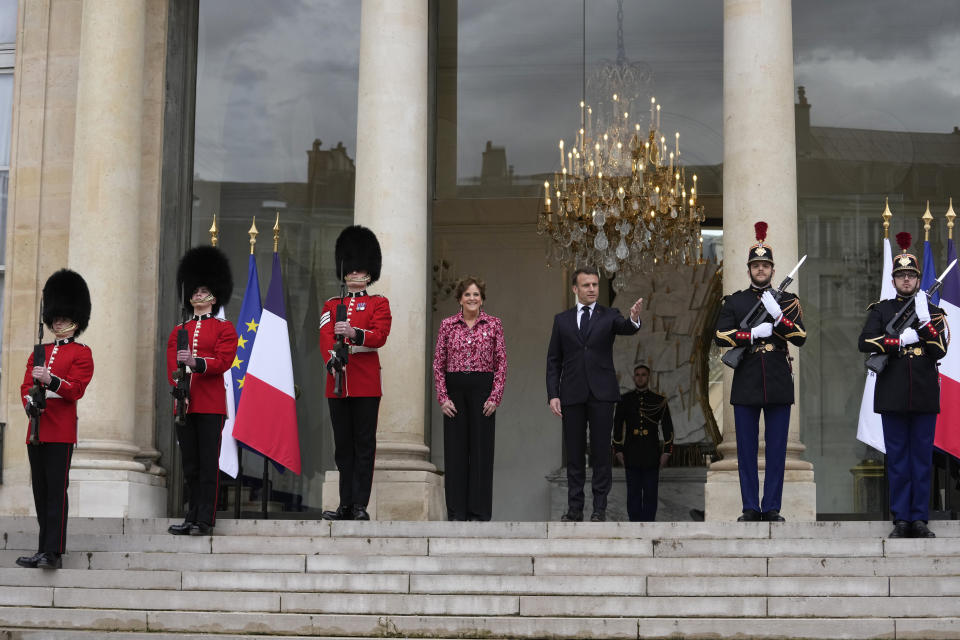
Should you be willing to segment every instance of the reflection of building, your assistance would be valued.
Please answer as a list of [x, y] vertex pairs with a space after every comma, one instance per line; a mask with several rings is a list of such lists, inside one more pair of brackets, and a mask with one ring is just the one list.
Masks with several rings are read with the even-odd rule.
[[[239, 310], [246, 285], [245, 257], [248, 252], [248, 230], [255, 215], [260, 233], [257, 252], [262, 290], [269, 279], [274, 214], [280, 212], [283, 237], [280, 249], [286, 287], [287, 317], [294, 353], [294, 377], [300, 389], [297, 406], [302, 451], [311, 452], [303, 460], [303, 474], [299, 478], [290, 473], [271, 475], [271, 504], [277, 510], [319, 511], [323, 470], [332, 466], [332, 444], [326, 405], [321, 395], [315, 392], [324, 373], [323, 361], [315, 348], [320, 311], [326, 298], [338, 291], [333, 259], [333, 245], [341, 229], [352, 221], [356, 169], [342, 142], [325, 151], [320, 140], [315, 140], [307, 152], [308, 182], [255, 183], [251, 182], [219, 182], [194, 179], [194, 238], [201, 238], [213, 215], [217, 211], [221, 246], [231, 258], [234, 266], [235, 294], [226, 312], [229, 319]], [[243, 459], [244, 499], [259, 490], [262, 468], [261, 459], [246, 452]], [[259, 511], [259, 503], [251, 500], [243, 509], [253, 512]]]
[[[892, 234], [903, 229], [912, 233], [917, 243], [923, 240], [921, 218], [927, 200], [944, 204], [949, 195], [960, 193], [960, 132], [934, 133], [811, 126], [811, 106], [804, 87], [799, 87], [796, 111], [797, 165], [799, 200], [800, 249], [810, 257], [798, 282], [806, 313], [821, 321], [820, 326], [830, 330], [812, 331], [803, 352], [801, 387], [806, 398], [803, 425], [809, 459], [815, 462], [823, 485], [849, 486], [852, 470], [864, 467], [861, 461], [880, 456], [850, 436], [855, 429], [861, 397], [860, 389], [853, 393], [848, 382], [865, 377], [861, 358], [846, 354], [861, 332], [864, 308], [878, 296], [880, 286], [882, 225], [879, 215], [884, 197], [891, 194]], [[845, 513], [877, 506], [856, 492], [819, 491], [818, 510], [823, 513]], [[943, 223], [933, 225], [931, 239], [937, 258], [945, 256]]]

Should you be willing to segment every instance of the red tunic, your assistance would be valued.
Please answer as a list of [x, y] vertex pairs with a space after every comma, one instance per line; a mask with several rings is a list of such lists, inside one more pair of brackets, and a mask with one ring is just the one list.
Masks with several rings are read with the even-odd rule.
[[[39, 420], [38, 433], [41, 442], [62, 443], [77, 443], [77, 414], [76, 403], [84, 394], [86, 388], [92, 378], [94, 366], [90, 347], [68, 339], [45, 345], [45, 360], [53, 378], [46, 392], [46, 408]], [[26, 370], [21, 388], [21, 397], [25, 409], [27, 404], [28, 391], [32, 385], [33, 354], [31, 353], [27, 361]], [[29, 421], [28, 419], [26, 441], [29, 442]]]
[[[234, 363], [238, 342], [238, 336], [232, 323], [206, 314], [198, 321], [196, 316], [185, 324], [188, 334], [193, 356], [204, 363], [194, 368], [187, 368], [190, 373], [190, 394], [187, 412], [226, 415], [226, 396], [223, 375]], [[167, 364], [168, 382], [171, 386], [175, 384], [171, 375], [177, 368], [177, 335], [180, 325], [176, 325], [169, 335], [167, 348]]]
[[[348, 339], [347, 344], [353, 345], [344, 374], [344, 397], [378, 397], [382, 395], [379, 357], [377, 349], [385, 344], [391, 328], [392, 319], [388, 299], [379, 295], [369, 295], [365, 291], [345, 297], [343, 301], [347, 308], [347, 316], [351, 326], [364, 332], [361, 340], [356, 345]], [[336, 320], [336, 308], [342, 298], [332, 297], [325, 304], [321, 318], [319, 343], [324, 361], [329, 362], [335, 342], [334, 327]], [[336, 398], [334, 391], [334, 376], [327, 371], [325, 394], [327, 398]]]

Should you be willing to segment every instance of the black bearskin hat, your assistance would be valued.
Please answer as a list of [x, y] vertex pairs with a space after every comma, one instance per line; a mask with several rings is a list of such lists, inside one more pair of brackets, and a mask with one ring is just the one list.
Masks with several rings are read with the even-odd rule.
[[216, 315], [222, 306], [228, 304], [233, 290], [233, 281], [229, 262], [225, 254], [218, 248], [208, 245], [190, 248], [181, 259], [177, 273], [177, 285], [184, 309], [191, 312], [193, 308], [189, 300], [198, 287], [204, 286], [208, 288], [216, 299], [212, 312]]
[[374, 233], [370, 229], [360, 225], [353, 225], [345, 228], [337, 238], [335, 246], [335, 268], [338, 279], [342, 281], [346, 275], [353, 271], [367, 271], [370, 277], [369, 285], [379, 279], [382, 265], [382, 256], [379, 243]]
[[52, 324], [55, 318], [68, 318], [77, 325], [74, 335], [78, 336], [88, 327], [91, 311], [91, 300], [89, 290], [83, 277], [74, 271], [64, 268], [54, 273], [47, 279], [42, 292], [43, 309], [42, 320], [45, 325], [52, 330]]

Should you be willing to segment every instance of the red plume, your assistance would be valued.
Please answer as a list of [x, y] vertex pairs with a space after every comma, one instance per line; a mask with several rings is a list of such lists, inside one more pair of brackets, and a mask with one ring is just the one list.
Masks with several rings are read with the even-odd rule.
[[901, 232], [896, 234], [896, 241], [899, 246], [903, 252], [907, 252], [912, 244], [912, 237], [910, 233], [906, 232]]
[[766, 237], [768, 226], [767, 222], [762, 221], [755, 223], [754, 228], [755, 226], [756, 239], [761, 243]]

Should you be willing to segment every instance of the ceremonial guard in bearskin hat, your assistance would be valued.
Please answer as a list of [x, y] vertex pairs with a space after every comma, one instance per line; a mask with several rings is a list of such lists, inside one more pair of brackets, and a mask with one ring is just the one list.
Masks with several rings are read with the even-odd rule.
[[[889, 537], [936, 537], [927, 525], [930, 494], [933, 444], [937, 417], [940, 411], [940, 391], [937, 362], [946, 355], [949, 339], [944, 311], [929, 302], [926, 293], [919, 286], [921, 271], [917, 258], [908, 252], [912, 239], [909, 233], [899, 233], [896, 238], [902, 252], [893, 259], [892, 275], [897, 297], [872, 303], [868, 308], [869, 314], [859, 340], [859, 350], [866, 353], [887, 354], [886, 365], [878, 372], [874, 398], [874, 411], [881, 415], [884, 439], [891, 511], [895, 526]], [[915, 319], [896, 336], [888, 332], [887, 327], [902, 308], [907, 313], [915, 312]]]
[[[622, 395], [614, 415], [613, 445], [617, 460], [624, 466], [627, 491], [627, 510], [630, 521], [655, 521], [658, 504], [659, 471], [666, 463], [673, 451], [674, 432], [667, 398], [649, 388], [650, 369], [647, 365], [641, 364], [634, 367], [635, 390]], [[662, 428], [663, 440], [659, 439]]]
[[336, 273], [346, 289], [341, 286], [341, 296], [330, 298], [325, 304], [321, 318], [319, 343], [327, 368], [325, 392], [328, 401], [334, 436], [335, 460], [339, 473], [339, 507], [334, 511], [323, 511], [323, 518], [333, 520], [369, 520], [367, 510], [373, 478], [378, 410], [382, 393], [378, 349], [384, 345], [390, 332], [392, 318], [388, 300], [385, 296], [368, 294], [366, 288], [380, 277], [382, 259], [379, 244], [372, 230], [355, 224], [343, 230], [336, 241], [335, 250]]
[[[177, 285], [184, 311], [190, 315], [190, 319], [174, 327], [169, 336], [167, 347], [167, 371], [169, 384], [176, 386], [175, 374], [183, 363], [189, 383], [185, 420], [176, 425], [177, 439], [181, 450], [183, 474], [187, 486], [189, 507], [183, 523], [169, 526], [168, 532], [175, 535], [204, 535], [210, 532], [215, 522], [219, 475], [220, 438], [227, 411], [223, 374], [233, 365], [239, 338], [232, 323], [214, 316], [229, 302], [233, 287], [232, 276], [228, 260], [221, 250], [211, 246], [199, 246], [188, 250], [179, 263], [177, 275]], [[177, 333], [184, 328], [188, 337], [186, 349], [178, 349]]]
[[77, 440], [77, 402], [82, 398], [95, 370], [91, 349], [75, 340], [88, 326], [91, 310], [90, 294], [84, 279], [74, 271], [62, 268], [47, 279], [42, 294], [42, 322], [55, 335], [55, 342], [38, 345], [34, 352], [43, 351], [44, 362], [35, 367], [35, 354], [29, 356], [21, 389], [21, 396], [28, 416], [32, 416], [27, 434], [27, 448], [31, 471], [32, 486], [39, 527], [38, 551], [35, 555], [17, 558], [17, 565], [30, 568], [56, 569], [62, 567], [61, 555], [65, 550], [68, 509], [67, 488], [72, 453]]
[[[766, 242], [767, 223], [759, 221], [755, 226], [757, 243], [749, 248], [747, 264], [751, 287], [725, 296], [716, 326], [715, 343], [721, 347], [745, 347], [744, 356], [734, 371], [730, 401], [734, 409], [739, 475], [743, 512], [739, 521], [784, 521], [780, 514], [790, 411], [795, 400], [792, 370], [788, 342], [800, 348], [806, 339], [800, 302], [796, 295], [784, 291], [778, 302], [773, 293], [774, 260], [772, 248]], [[759, 422], [762, 411], [765, 424], [765, 473], [762, 502], [759, 495], [758, 452]], [[741, 328], [741, 322], [757, 305], [758, 299], [766, 311], [766, 320], [748, 330]]]

